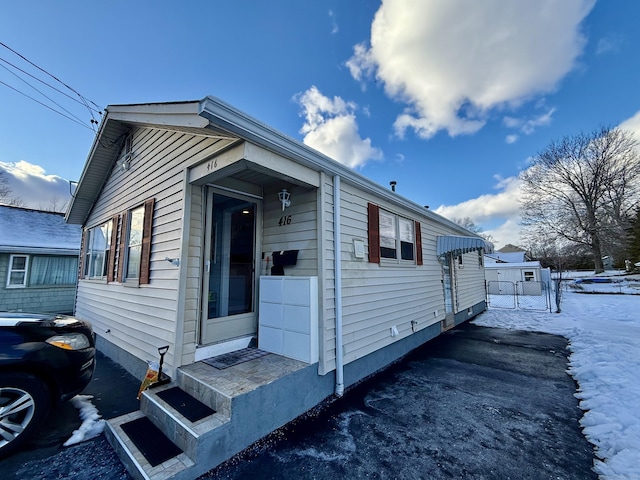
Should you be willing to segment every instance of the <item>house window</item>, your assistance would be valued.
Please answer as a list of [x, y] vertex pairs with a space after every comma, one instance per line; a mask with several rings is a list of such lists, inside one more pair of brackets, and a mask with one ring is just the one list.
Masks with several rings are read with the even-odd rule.
[[26, 286], [29, 257], [25, 255], [10, 255], [9, 262], [9, 266], [6, 284], [8, 288], [18, 288]]
[[414, 227], [414, 222], [405, 218], [380, 210], [379, 215], [380, 249], [380, 254], [381, 258], [398, 259], [412, 261], [414, 260], [414, 244], [415, 240]]
[[140, 285], [150, 283], [151, 242], [155, 199], [151, 198], [145, 201], [143, 205], [134, 208], [122, 214], [119, 248], [117, 281], [128, 282], [132, 285]]
[[129, 236], [126, 255], [127, 261], [126, 280], [138, 279], [140, 275], [142, 245], [144, 214], [144, 206], [142, 206], [130, 211], [129, 218], [129, 224], [128, 228]]
[[417, 265], [423, 265], [422, 250], [422, 243], [420, 223], [408, 219], [380, 209], [377, 205], [369, 203], [367, 208], [368, 220], [369, 263], [380, 263], [381, 258], [389, 259]]
[[106, 278], [109, 264], [109, 256], [111, 245], [113, 223], [111, 220], [107, 222], [92, 228], [87, 231], [86, 244], [84, 256], [83, 274], [85, 278], [99, 279]]
[[74, 256], [46, 256], [36, 256], [32, 257], [31, 266], [29, 274], [29, 286], [48, 285], [75, 285], [78, 268], [78, 258]]
[[524, 281], [530, 282], [535, 280], [535, 275], [533, 271], [524, 271]]

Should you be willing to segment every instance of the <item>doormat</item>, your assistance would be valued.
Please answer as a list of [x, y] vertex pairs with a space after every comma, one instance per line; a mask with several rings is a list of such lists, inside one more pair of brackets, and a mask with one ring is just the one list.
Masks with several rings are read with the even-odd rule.
[[142, 417], [121, 425], [123, 430], [135, 445], [152, 467], [154, 467], [182, 453], [182, 450], [178, 447], [170, 440], [146, 417]]
[[223, 369], [261, 357], [269, 354], [270, 353], [256, 348], [245, 348], [236, 351], [202, 360], [205, 363], [218, 369]]
[[206, 405], [190, 395], [178, 387], [174, 387], [157, 393], [157, 396], [163, 400], [185, 417], [191, 422], [195, 422], [215, 413], [215, 411]]

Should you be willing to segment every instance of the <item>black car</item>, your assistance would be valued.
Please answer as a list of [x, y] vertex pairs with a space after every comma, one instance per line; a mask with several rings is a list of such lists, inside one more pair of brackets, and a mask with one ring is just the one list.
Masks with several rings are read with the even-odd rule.
[[95, 343], [92, 328], [89, 323], [68, 316], [0, 312], [0, 457], [4, 457], [18, 448], [41, 423], [51, 409], [61, 402], [70, 399], [85, 388], [92, 378], [95, 364]]

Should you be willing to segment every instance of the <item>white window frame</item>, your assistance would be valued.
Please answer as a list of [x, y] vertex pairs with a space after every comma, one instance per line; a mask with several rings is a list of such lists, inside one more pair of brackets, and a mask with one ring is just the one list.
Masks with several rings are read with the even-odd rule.
[[[8, 271], [7, 273], [6, 288], [24, 288], [27, 286], [27, 282], [29, 263], [29, 256], [20, 254], [11, 254], [9, 258]], [[20, 269], [14, 268], [14, 258], [25, 258], [25, 264], [24, 269]], [[11, 278], [13, 273], [22, 273], [23, 275], [22, 283], [18, 284], [14, 283], [11, 283]]]
[[[94, 280], [104, 280], [108, 277], [109, 256], [111, 248], [111, 239], [114, 221], [110, 220], [87, 230], [87, 245], [85, 246], [83, 270], [84, 278]], [[94, 248], [94, 244], [96, 236], [96, 232], [102, 230], [105, 241], [104, 250]], [[100, 263], [98, 275], [94, 266], [94, 261], [99, 251], [102, 255], [102, 259]]]
[[[380, 250], [380, 260], [385, 263], [404, 264], [416, 265], [417, 260], [415, 230], [415, 222], [407, 218], [392, 213], [379, 208], [379, 228]], [[411, 258], [403, 258], [403, 245], [411, 244]], [[389, 256], [390, 251], [395, 252], [395, 256]]]
[[536, 278], [535, 271], [523, 271], [523, 278], [525, 282], [532, 282], [536, 281]]
[[[145, 208], [144, 204], [130, 210], [128, 215], [127, 238], [123, 278], [123, 282], [139, 282], [142, 262], [142, 244], [144, 232], [144, 220]], [[131, 251], [136, 249], [138, 258], [136, 271], [130, 271]], [[135, 237], [132, 233], [136, 233]]]

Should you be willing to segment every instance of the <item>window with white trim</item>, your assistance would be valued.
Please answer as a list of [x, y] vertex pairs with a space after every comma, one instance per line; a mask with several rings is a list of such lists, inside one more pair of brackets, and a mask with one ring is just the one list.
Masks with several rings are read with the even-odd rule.
[[26, 255], [10, 255], [8, 272], [6, 284], [7, 288], [24, 288], [27, 283], [27, 272], [29, 261], [29, 257]]
[[84, 277], [91, 279], [102, 279], [106, 277], [109, 265], [109, 257], [111, 246], [111, 242], [113, 223], [111, 219], [103, 224], [89, 229], [86, 233], [86, 243], [83, 266], [84, 270]]
[[405, 261], [414, 261], [415, 255], [415, 243], [414, 222], [410, 220], [382, 210], [379, 210], [380, 255], [382, 258], [395, 259], [399, 259]]
[[528, 282], [535, 281], [535, 273], [532, 271], [524, 271], [523, 276], [524, 274], [524, 281]]

